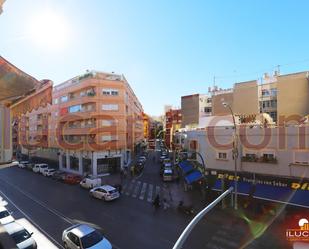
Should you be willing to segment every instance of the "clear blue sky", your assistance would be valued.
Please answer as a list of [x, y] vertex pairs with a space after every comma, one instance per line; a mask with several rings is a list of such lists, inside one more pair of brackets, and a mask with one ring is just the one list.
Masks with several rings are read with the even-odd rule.
[[[152, 115], [162, 114], [164, 104], [180, 105], [180, 96], [196, 93], [207, 93], [208, 86], [212, 86], [213, 78], [216, 75], [218, 86], [224, 88], [230, 87], [236, 82], [260, 78], [264, 72], [271, 72], [278, 64], [282, 65], [281, 73], [287, 73], [309, 69], [309, 22], [308, 17], [309, 1], [259, 0], [254, 1], [242, 0], [236, 1], [152, 0], [129, 1], [125, 0], [93, 0], [89, 1], [75, 0], [7, 0], [4, 5], [4, 11], [0, 18], [0, 54], [26, 72], [39, 79], [48, 78], [58, 84], [89, 69], [120, 73], [125, 75], [141, 102], [146, 112]], [[28, 33], [33, 17], [47, 10], [51, 10], [65, 20], [65, 35], [70, 34], [64, 46], [55, 47], [34, 40]], [[44, 29], [44, 34], [50, 32]]]

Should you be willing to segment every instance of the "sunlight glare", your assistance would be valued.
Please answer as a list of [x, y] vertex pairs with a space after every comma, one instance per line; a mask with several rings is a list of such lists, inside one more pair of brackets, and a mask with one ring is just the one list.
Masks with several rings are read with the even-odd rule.
[[50, 11], [46, 11], [34, 16], [31, 21], [29, 27], [31, 40], [38, 45], [46, 49], [57, 49], [65, 47], [68, 44], [70, 28], [69, 27], [66, 19], [62, 16], [54, 12]]

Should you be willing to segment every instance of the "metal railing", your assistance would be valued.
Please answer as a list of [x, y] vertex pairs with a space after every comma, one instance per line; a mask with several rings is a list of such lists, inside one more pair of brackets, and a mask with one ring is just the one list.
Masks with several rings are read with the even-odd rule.
[[194, 217], [184, 230], [176, 242], [173, 248], [174, 249], [181, 249], [184, 243], [189, 235], [193, 229], [202, 218], [210, 211], [222, 200], [228, 195], [231, 194], [234, 188], [232, 187], [231, 187], [223, 193], [216, 199], [201, 211]]

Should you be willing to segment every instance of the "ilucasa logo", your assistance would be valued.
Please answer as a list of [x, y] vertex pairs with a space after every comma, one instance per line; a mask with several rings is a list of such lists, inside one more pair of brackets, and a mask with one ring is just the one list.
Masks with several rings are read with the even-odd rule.
[[307, 219], [303, 218], [298, 221], [299, 228], [295, 229], [288, 229], [286, 230], [286, 234], [287, 240], [292, 241], [309, 241], [309, 223]]

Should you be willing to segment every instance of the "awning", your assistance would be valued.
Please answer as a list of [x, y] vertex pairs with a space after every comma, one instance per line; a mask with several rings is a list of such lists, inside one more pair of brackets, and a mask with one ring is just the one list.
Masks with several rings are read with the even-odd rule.
[[[256, 198], [261, 199], [277, 202], [285, 203], [309, 208], [309, 190], [293, 190], [287, 187], [281, 187], [273, 186], [262, 184], [256, 184], [255, 192], [253, 196]], [[237, 190], [239, 194], [244, 194], [248, 195], [252, 185], [253, 184], [245, 182], [238, 182], [237, 186]], [[214, 187], [212, 188], [215, 190], [221, 191], [221, 179], [217, 179]], [[230, 186], [234, 186], [234, 182], [229, 180], [228, 185]]]
[[193, 168], [188, 161], [183, 161], [179, 163], [179, 167], [181, 168], [184, 174], [185, 174], [193, 170]]
[[188, 184], [192, 184], [194, 182], [199, 180], [203, 177], [201, 172], [197, 170], [194, 170], [194, 171], [186, 176], [185, 179]]

